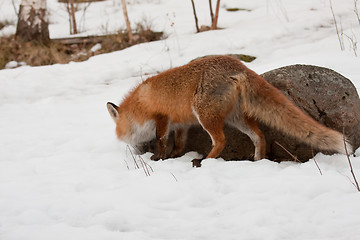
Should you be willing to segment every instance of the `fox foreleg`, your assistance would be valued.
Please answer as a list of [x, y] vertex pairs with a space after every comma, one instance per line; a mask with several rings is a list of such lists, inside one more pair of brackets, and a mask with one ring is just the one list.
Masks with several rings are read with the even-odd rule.
[[180, 126], [182, 127], [177, 127], [175, 130], [175, 136], [174, 147], [170, 155], [170, 158], [175, 158], [181, 156], [182, 156], [184, 148], [185, 148], [187, 138], [189, 129], [189, 126]]
[[169, 119], [167, 116], [161, 115], [160, 114], [155, 116], [154, 117], [156, 128], [156, 138], [157, 142], [156, 146], [155, 153], [151, 158], [151, 159], [156, 161], [162, 159], [166, 159], [166, 154], [168, 138], [169, 128]]

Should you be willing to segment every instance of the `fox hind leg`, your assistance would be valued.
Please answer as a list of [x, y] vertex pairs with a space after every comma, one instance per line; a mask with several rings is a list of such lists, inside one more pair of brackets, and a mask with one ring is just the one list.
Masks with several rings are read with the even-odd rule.
[[[199, 122], [203, 128], [209, 135], [211, 138], [213, 147], [209, 154], [205, 157], [205, 159], [210, 158], [214, 158], [218, 157], [224, 148], [226, 144], [226, 141], [224, 131], [224, 123], [225, 119], [220, 115], [216, 113], [203, 115], [198, 113], [194, 110], [195, 114], [197, 117]], [[200, 167], [201, 165], [201, 161], [204, 159], [195, 159], [192, 161], [194, 167]]]
[[[203, 75], [194, 95], [192, 109], [194, 114], [203, 128], [210, 136], [212, 141], [213, 147], [209, 154], [205, 158], [215, 158], [219, 156], [226, 144], [224, 129], [225, 121], [228, 115], [237, 103], [239, 88], [238, 90], [237, 82], [225, 74], [214, 74], [213, 69], [208, 71], [204, 71]], [[195, 162], [199, 164], [199, 161]]]
[[249, 137], [253, 143], [255, 147], [254, 158], [255, 161], [265, 158], [266, 154], [266, 141], [264, 135], [260, 129], [256, 120], [252, 118], [245, 116], [241, 116], [230, 122], [230, 124], [238, 129]]
[[255, 147], [255, 151], [254, 158], [255, 161], [266, 158], [266, 142], [264, 134], [263, 134], [258, 125], [257, 121], [251, 118], [245, 117], [244, 120], [250, 130], [245, 133], [249, 136], [253, 143]]

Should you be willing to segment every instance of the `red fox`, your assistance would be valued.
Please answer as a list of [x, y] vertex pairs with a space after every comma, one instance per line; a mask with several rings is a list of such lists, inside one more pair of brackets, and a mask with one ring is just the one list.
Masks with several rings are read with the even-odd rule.
[[[349, 153], [353, 152], [352, 146], [341, 133], [323, 126], [294, 105], [287, 97], [269, 83], [265, 79], [246, 67], [237, 58], [226, 56], [215, 56], [195, 60], [183, 66], [171, 69], [147, 79], [132, 91], [128, 95], [119, 106], [109, 102], [107, 104], [108, 111], [116, 124], [116, 131], [117, 137], [135, 147], [156, 137], [157, 141], [157, 150], [151, 159], [156, 160], [180, 156], [184, 148], [188, 130], [191, 125], [198, 124], [210, 135], [213, 146], [206, 158], [217, 158], [225, 146], [224, 124], [230, 124], [249, 136], [255, 147], [254, 160], [259, 160], [265, 158], [266, 150], [266, 141], [258, 125], [258, 121], [263, 123], [320, 150], [328, 150], [346, 154], [344, 142]], [[171, 130], [175, 131], [175, 145], [171, 154], [166, 157], [166, 150], [168, 135]], [[193, 159], [193, 166], [200, 167], [202, 159]]]

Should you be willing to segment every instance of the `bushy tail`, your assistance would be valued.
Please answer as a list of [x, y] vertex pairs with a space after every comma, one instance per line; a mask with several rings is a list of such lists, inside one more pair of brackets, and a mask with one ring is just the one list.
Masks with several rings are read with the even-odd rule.
[[[353, 153], [353, 148], [347, 139], [339, 132], [326, 127], [316, 121], [300, 109], [294, 104], [280, 91], [254, 72], [255, 75], [250, 76], [247, 73], [247, 81], [243, 81], [240, 87], [241, 91], [242, 101], [244, 107], [244, 111], [250, 116], [262, 122], [270, 127], [276, 128], [284, 133], [294, 137], [301, 141], [306, 143], [320, 150], [328, 150], [344, 154], [349, 153], [349, 154]], [[346, 144], [346, 150], [344, 144]]]

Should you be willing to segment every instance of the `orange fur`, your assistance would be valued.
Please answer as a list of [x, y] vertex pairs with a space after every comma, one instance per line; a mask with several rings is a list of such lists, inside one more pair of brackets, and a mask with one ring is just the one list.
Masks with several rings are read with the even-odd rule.
[[[168, 70], [155, 76], [149, 78], [132, 91], [117, 108], [114, 104], [108, 103], [108, 109], [116, 123], [116, 130], [118, 138], [128, 142], [133, 145], [148, 141], [156, 136], [158, 151], [153, 157], [154, 160], [167, 158], [165, 151], [169, 129], [175, 128], [176, 145], [172, 156], [179, 155], [184, 147], [188, 126], [192, 124], [200, 124], [209, 134], [213, 143], [213, 148], [206, 158], [216, 158], [221, 152], [225, 145], [224, 124], [231, 124], [249, 136], [255, 146], [254, 160], [265, 158], [266, 143], [264, 137], [256, 122], [260, 121], [302, 141], [322, 150], [331, 150], [344, 153], [343, 135], [320, 124], [306, 114], [297, 107], [285, 96], [263, 78], [248, 68], [235, 58], [226, 56], [214, 56], [193, 61], [186, 65]], [[347, 144], [348, 150], [352, 152], [351, 144]]]

